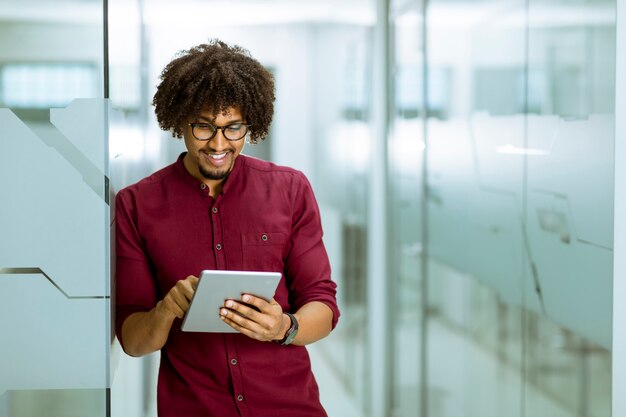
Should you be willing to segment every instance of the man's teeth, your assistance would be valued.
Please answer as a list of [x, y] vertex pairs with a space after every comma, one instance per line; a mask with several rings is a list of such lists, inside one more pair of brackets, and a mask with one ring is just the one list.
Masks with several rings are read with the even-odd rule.
[[218, 154], [209, 154], [210, 157], [217, 160], [224, 158], [226, 154], [226, 152]]

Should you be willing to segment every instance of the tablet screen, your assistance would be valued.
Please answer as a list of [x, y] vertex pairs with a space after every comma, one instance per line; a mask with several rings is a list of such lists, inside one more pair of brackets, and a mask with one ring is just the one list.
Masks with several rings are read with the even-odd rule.
[[251, 294], [269, 300], [273, 298], [282, 273], [275, 272], [238, 271], [204, 270], [201, 275], [189, 308], [183, 320], [182, 330], [189, 332], [203, 332], [236, 333], [236, 330], [226, 324], [220, 319], [219, 310], [224, 304], [225, 300], [230, 299], [240, 300], [243, 293]]

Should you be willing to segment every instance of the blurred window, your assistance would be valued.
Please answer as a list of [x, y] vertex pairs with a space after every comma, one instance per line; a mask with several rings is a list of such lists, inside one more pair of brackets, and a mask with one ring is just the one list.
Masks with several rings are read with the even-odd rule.
[[96, 67], [90, 64], [82, 63], [16, 63], [0, 66], [0, 104], [4, 107], [38, 109], [67, 106], [74, 98], [92, 98], [97, 96], [97, 84], [98, 76]]

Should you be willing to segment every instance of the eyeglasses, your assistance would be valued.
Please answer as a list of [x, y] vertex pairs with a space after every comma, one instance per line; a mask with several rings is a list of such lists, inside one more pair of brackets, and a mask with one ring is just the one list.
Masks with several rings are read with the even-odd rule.
[[192, 134], [197, 140], [204, 141], [210, 140], [216, 135], [218, 130], [222, 130], [222, 133], [225, 138], [230, 141], [237, 141], [245, 137], [248, 132], [250, 125], [243, 123], [234, 123], [223, 126], [217, 126], [207, 123], [190, 123], [188, 124], [192, 129]]

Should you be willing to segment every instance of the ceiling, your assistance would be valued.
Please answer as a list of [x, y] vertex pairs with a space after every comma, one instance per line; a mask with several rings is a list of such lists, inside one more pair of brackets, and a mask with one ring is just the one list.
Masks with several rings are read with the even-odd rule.
[[[364, 24], [373, 23], [375, 17], [374, 0], [247, 0], [162, 0], [137, 0], [133, 2], [126, 0], [108, 0], [108, 14], [119, 13], [123, 15], [134, 14], [139, 10], [139, 5], [143, 4], [145, 20], [150, 23], [173, 22], [178, 21], [187, 23], [197, 21], [207, 22], [210, 18], [211, 25], [223, 25], [270, 24], [296, 22], [328, 22], [337, 21]], [[102, 21], [103, 7], [103, 0], [1, 0], [0, 5], [0, 21], [38, 21], [87, 23]], [[212, 18], [217, 15], [222, 18]]]
[[[334, 22], [369, 25], [375, 22], [376, 0], [161, 0], [108, 0], [108, 15], [136, 20], [142, 3], [144, 11], [144, 21], [150, 24], [169, 24], [173, 23], [224, 26], [260, 25], [309, 22], [313, 23]], [[0, 21], [23, 21], [98, 24], [102, 22], [104, 0], [0, 0]], [[548, 2], [536, 0], [531, 3], [532, 20], [540, 26], [584, 24], [599, 25], [614, 24], [616, 0], [553, 0]], [[430, 17], [445, 26], [468, 26], [480, 21], [485, 13], [506, 16], [513, 20], [517, 15], [520, 25], [525, 23], [524, 7], [516, 7], [512, 11], [504, 12], [514, 4], [522, 4], [522, 0], [438, 0], [431, 2]], [[394, 0], [394, 4], [409, 4], [420, 0]], [[502, 24], [512, 24], [508, 20]], [[478, 1], [481, 6], [475, 7]]]

